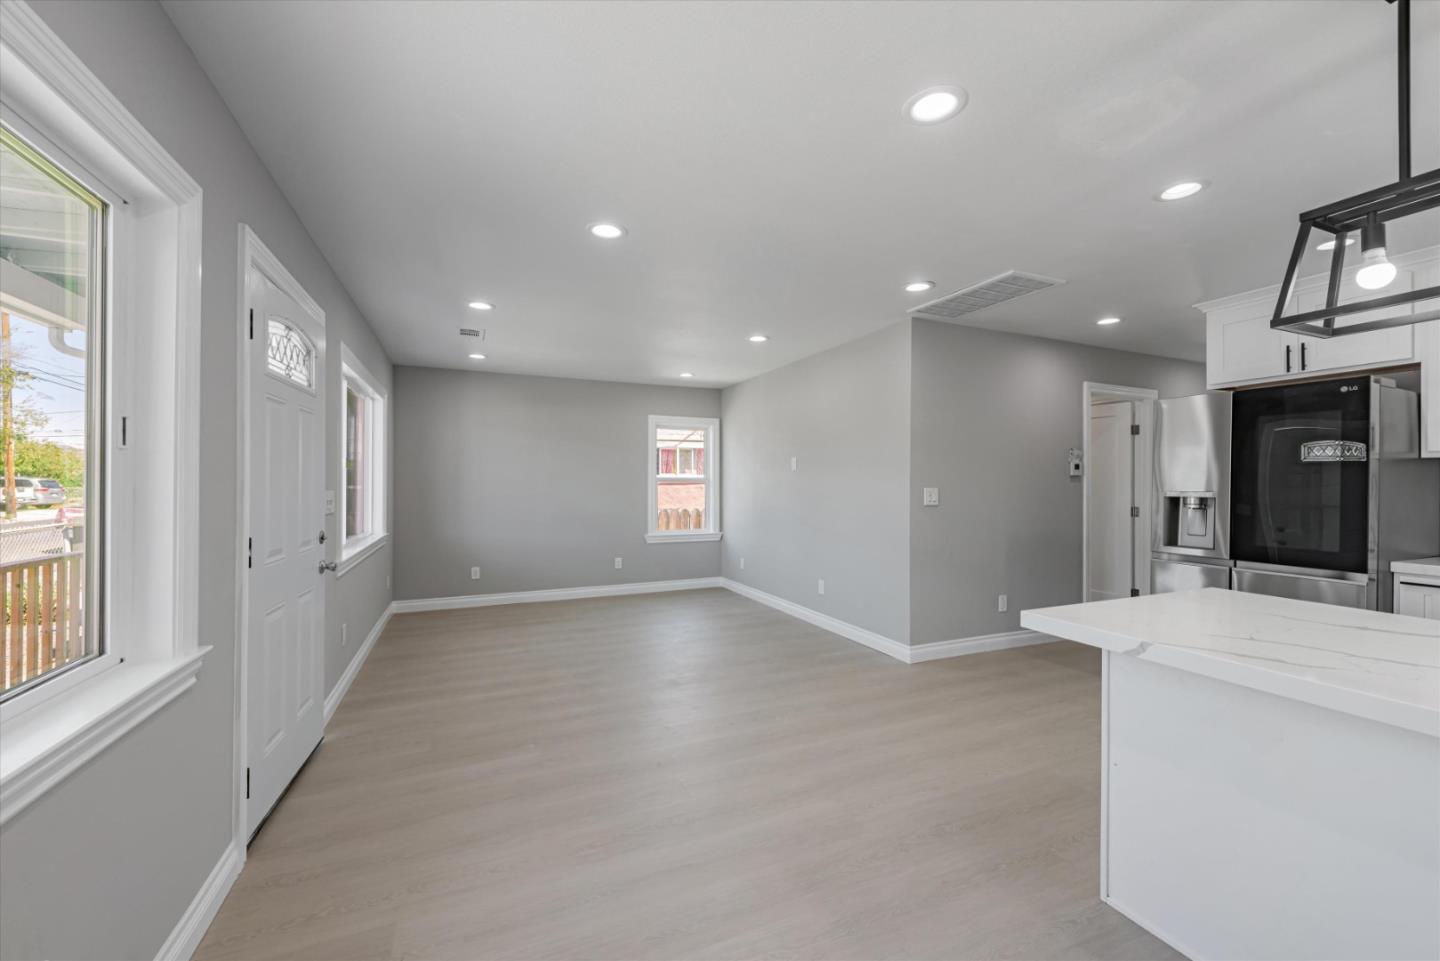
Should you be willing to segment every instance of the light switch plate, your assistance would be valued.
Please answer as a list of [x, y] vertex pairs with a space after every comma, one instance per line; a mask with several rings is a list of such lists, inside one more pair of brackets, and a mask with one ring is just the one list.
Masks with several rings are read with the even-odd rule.
[[325, 492], [325, 515], [334, 515], [336, 507], [335, 493], [332, 489]]
[[923, 506], [938, 506], [940, 502], [939, 499], [939, 492], [938, 487], [927, 487], [923, 489]]

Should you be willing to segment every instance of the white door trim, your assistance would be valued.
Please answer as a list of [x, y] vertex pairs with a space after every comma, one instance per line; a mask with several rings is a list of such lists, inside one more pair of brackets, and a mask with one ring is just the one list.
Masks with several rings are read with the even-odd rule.
[[1136, 571], [1136, 582], [1142, 594], [1149, 594], [1149, 545], [1151, 541], [1153, 472], [1154, 403], [1158, 398], [1158, 390], [1123, 386], [1085, 381], [1082, 386], [1081, 426], [1082, 430], [1082, 579], [1080, 603], [1089, 597], [1089, 488], [1091, 475], [1090, 466], [1090, 417], [1092, 405], [1097, 402], [1132, 401], [1136, 407], [1136, 423], [1140, 428], [1140, 443], [1136, 445], [1134, 462], [1135, 486], [1135, 503], [1140, 511], [1132, 549]]
[[[252, 271], [260, 273], [298, 304], [322, 329], [325, 324], [325, 312], [246, 223], [238, 226], [237, 299], [236, 345], [239, 362], [237, 370], [237, 496], [236, 513], [239, 523], [236, 533], [236, 618], [234, 764], [232, 799], [232, 820], [234, 841], [243, 867], [248, 840], [246, 828], [245, 773], [248, 756], [248, 610], [249, 596], [246, 562], [245, 537], [250, 525], [249, 508], [250, 429], [249, 404], [250, 371], [248, 279]], [[324, 425], [328, 437], [329, 424]]]

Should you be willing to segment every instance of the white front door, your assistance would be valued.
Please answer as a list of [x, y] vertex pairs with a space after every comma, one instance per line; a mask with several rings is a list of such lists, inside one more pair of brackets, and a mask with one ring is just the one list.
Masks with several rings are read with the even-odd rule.
[[321, 739], [323, 728], [324, 533], [324, 328], [258, 270], [250, 269], [246, 278], [252, 334], [249, 342], [249, 414], [246, 673], [247, 741], [246, 836], [252, 835]]
[[1134, 526], [1136, 522], [1132, 509], [1135, 504], [1133, 474], [1135, 410], [1131, 401], [1094, 404], [1091, 409], [1089, 458], [1086, 487], [1087, 507], [1087, 570], [1086, 602], [1128, 596], [1135, 585]]

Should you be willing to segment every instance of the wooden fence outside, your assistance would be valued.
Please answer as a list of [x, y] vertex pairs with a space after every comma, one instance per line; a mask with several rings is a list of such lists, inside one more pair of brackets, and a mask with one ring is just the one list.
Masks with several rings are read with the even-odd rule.
[[658, 511], [657, 518], [657, 529], [662, 531], [675, 530], [692, 530], [704, 528], [703, 510], [698, 508], [693, 509], [679, 508], [665, 508]]
[[0, 691], [5, 691], [81, 658], [85, 653], [83, 606], [85, 561], [83, 550], [36, 557], [0, 565], [0, 595], [3, 599], [4, 615], [3, 635], [0, 639]]

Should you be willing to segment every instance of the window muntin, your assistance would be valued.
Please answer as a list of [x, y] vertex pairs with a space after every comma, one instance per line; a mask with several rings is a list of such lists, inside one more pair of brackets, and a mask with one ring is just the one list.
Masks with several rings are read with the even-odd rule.
[[106, 647], [101, 613], [103, 557], [103, 455], [106, 418], [104, 350], [107, 295], [105, 275], [108, 203], [14, 132], [0, 126], [0, 486], [0, 592], [3, 596], [3, 632], [0, 636], [0, 701], [101, 655]]
[[651, 416], [649, 431], [650, 462], [649, 467], [649, 496], [650, 512], [648, 533], [652, 540], [681, 539], [703, 535], [718, 535], [718, 476], [714, 468], [718, 457], [718, 421], [710, 418], [688, 418]]

